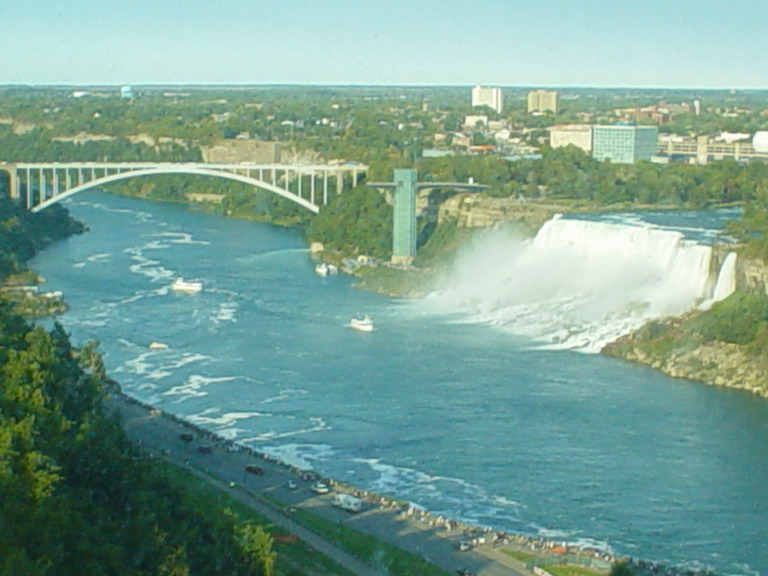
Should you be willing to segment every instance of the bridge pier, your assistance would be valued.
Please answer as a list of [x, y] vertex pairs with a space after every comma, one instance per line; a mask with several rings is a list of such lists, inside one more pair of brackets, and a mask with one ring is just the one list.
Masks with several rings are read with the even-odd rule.
[[3, 164], [0, 168], [4, 170], [8, 173], [9, 177], [9, 189], [8, 193], [10, 198], [17, 201], [20, 199], [20, 194], [18, 177], [17, 168], [15, 164]]

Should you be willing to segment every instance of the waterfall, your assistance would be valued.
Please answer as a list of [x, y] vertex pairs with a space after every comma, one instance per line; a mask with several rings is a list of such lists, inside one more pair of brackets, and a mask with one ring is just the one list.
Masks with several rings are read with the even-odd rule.
[[736, 287], [736, 271], [737, 253], [733, 252], [729, 252], [724, 260], [719, 272], [717, 280], [711, 298], [702, 303], [699, 308], [703, 310], [708, 310], [714, 303], [725, 299], [735, 291]]
[[711, 297], [710, 265], [712, 256], [711, 247], [686, 240], [680, 232], [653, 227], [567, 219], [556, 217], [544, 224], [534, 239], [523, 240], [498, 232], [490, 233], [463, 254], [453, 272], [444, 280], [443, 289], [428, 299], [428, 305], [441, 313], [455, 314], [464, 320], [489, 323], [507, 331], [531, 338], [540, 346], [597, 352], [607, 343], [640, 326], [650, 318], [683, 313]]

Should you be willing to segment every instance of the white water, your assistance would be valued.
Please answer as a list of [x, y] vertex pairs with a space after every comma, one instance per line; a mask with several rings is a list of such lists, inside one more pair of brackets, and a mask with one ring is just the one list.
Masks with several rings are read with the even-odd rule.
[[500, 232], [491, 233], [473, 245], [460, 259], [455, 271], [442, 283], [446, 288], [429, 299], [430, 304], [443, 313], [458, 314], [473, 321], [493, 324], [506, 331], [534, 338], [543, 347], [575, 349], [586, 352], [597, 352], [607, 343], [640, 326], [650, 318], [683, 313], [704, 301], [728, 296], [734, 272], [733, 259], [727, 259], [717, 293], [711, 292], [714, 282], [710, 275], [711, 247], [685, 240], [680, 232], [648, 226], [632, 226], [590, 221], [572, 220], [556, 217], [544, 225], [533, 240], [522, 240]]
[[736, 276], [735, 274], [737, 258], [737, 253], [731, 251], [726, 257], [722, 265], [713, 294], [712, 300], [716, 302], [724, 299], [734, 292], [736, 288]]

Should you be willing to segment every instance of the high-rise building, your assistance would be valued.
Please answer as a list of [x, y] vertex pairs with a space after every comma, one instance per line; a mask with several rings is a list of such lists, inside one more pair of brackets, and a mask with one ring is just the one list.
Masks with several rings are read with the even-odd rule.
[[538, 90], [529, 92], [527, 100], [528, 104], [528, 113], [543, 113], [548, 112], [557, 113], [559, 110], [559, 93], [555, 91]]
[[593, 143], [592, 156], [599, 161], [608, 160], [613, 163], [620, 163], [631, 164], [639, 160], [649, 161], [656, 153], [658, 137], [658, 128], [654, 126], [637, 126], [625, 124], [594, 126], [593, 131]]
[[490, 88], [482, 87], [478, 85], [472, 89], [472, 107], [487, 106], [499, 113], [501, 113], [503, 108], [503, 96], [501, 88]]

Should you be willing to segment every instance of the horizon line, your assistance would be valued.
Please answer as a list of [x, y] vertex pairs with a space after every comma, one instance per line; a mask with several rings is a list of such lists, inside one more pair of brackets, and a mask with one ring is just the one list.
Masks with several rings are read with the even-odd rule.
[[0, 88], [97, 88], [130, 86], [136, 88], [184, 87], [191, 88], [203, 87], [208, 88], [222, 88], [233, 87], [246, 88], [269, 87], [368, 88], [471, 88], [475, 86], [516, 89], [534, 88], [610, 90], [624, 89], [629, 90], [665, 90], [732, 91], [745, 91], [768, 92], [768, 87], [737, 87], [733, 86], [723, 87], [643, 85], [563, 84], [506, 84], [484, 83], [427, 83], [423, 84], [411, 83], [368, 83], [344, 82], [334, 83], [265, 82], [261, 83], [239, 82], [107, 82], [82, 83], [76, 82], [44, 82], [40, 83], [0, 82]]

